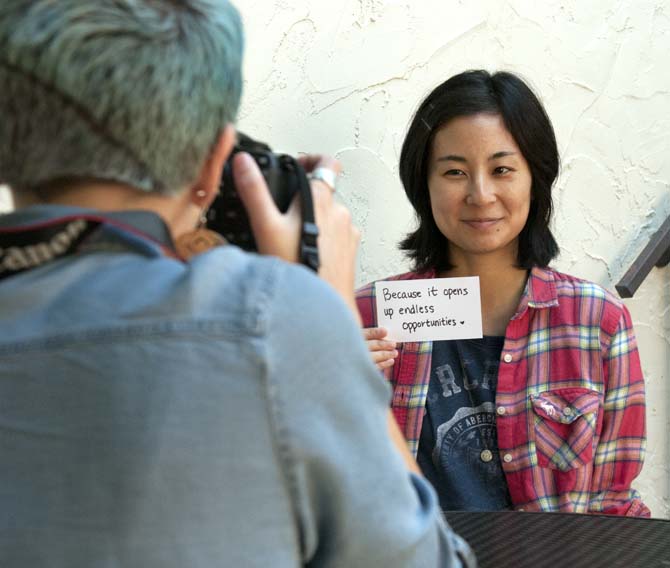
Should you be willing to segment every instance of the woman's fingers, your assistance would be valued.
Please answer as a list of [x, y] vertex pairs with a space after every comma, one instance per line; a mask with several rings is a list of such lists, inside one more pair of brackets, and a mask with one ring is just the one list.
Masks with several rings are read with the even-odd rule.
[[393, 363], [398, 354], [398, 350], [385, 350], [383, 351], [371, 351], [371, 356], [374, 363], [378, 365], [384, 363], [388, 363], [389, 367]]
[[380, 340], [387, 336], [387, 330], [382, 327], [373, 327], [369, 328], [363, 328], [363, 335], [365, 340]]
[[387, 334], [387, 330], [378, 326], [377, 328], [367, 328], [363, 329], [363, 336], [365, 340], [373, 361], [381, 371], [393, 365], [398, 354], [395, 341], [383, 339]]

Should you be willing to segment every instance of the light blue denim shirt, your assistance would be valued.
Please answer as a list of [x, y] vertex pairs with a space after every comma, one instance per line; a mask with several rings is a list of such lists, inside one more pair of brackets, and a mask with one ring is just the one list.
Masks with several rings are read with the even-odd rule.
[[[335, 566], [364, 567], [460, 566], [469, 549], [443, 523], [434, 493], [423, 479], [409, 474], [387, 436], [386, 422], [389, 390], [371, 362], [355, 322], [334, 290], [305, 269], [226, 246], [201, 255], [186, 263], [167, 257], [155, 242], [131, 232], [102, 230], [86, 250], [0, 281], [0, 567], [170, 568]], [[73, 208], [38, 206], [0, 217], [0, 229], [83, 212]], [[157, 224], [152, 214], [141, 214], [142, 222]]]

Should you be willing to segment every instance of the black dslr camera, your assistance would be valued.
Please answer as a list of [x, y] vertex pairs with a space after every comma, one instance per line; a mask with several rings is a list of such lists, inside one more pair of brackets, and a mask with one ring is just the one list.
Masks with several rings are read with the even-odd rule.
[[235, 188], [232, 167], [232, 158], [238, 152], [243, 151], [249, 153], [257, 163], [265, 179], [275, 203], [282, 213], [286, 212], [295, 196], [299, 196], [302, 214], [302, 226], [299, 255], [300, 262], [317, 272], [319, 265], [317, 243], [318, 229], [314, 221], [314, 214], [310, 184], [303, 168], [294, 158], [288, 155], [273, 153], [269, 146], [238, 132], [238, 141], [224, 167], [219, 193], [207, 213], [207, 227], [219, 233], [229, 242], [247, 251], [256, 251], [257, 247], [250, 226], [248, 217]]

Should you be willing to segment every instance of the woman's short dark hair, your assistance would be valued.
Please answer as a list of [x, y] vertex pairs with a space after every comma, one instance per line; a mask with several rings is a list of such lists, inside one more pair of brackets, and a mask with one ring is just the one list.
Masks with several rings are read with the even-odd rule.
[[449, 257], [448, 242], [435, 223], [432, 213], [427, 182], [429, 161], [436, 132], [454, 118], [484, 113], [500, 115], [528, 164], [532, 177], [530, 210], [527, 221], [519, 236], [518, 266], [529, 269], [535, 266], [545, 267], [560, 252], [549, 226], [552, 213], [551, 189], [559, 170], [559, 156], [553, 127], [545, 110], [536, 95], [520, 78], [510, 72], [499, 72], [492, 74], [482, 70], [471, 70], [453, 76], [434, 89], [423, 101], [414, 115], [403, 144], [400, 157], [399, 172], [406, 193], [416, 213], [419, 227], [400, 242], [400, 247], [412, 260], [416, 271], [431, 269], [441, 271], [453, 268]]

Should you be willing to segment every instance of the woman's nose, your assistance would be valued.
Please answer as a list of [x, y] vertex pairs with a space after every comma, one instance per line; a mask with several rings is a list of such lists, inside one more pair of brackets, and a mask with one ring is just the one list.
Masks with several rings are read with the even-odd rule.
[[469, 184], [466, 200], [468, 204], [480, 206], [489, 204], [495, 202], [496, 198], [494, 183], [486, 177], [481, 175], [472, 177]]

